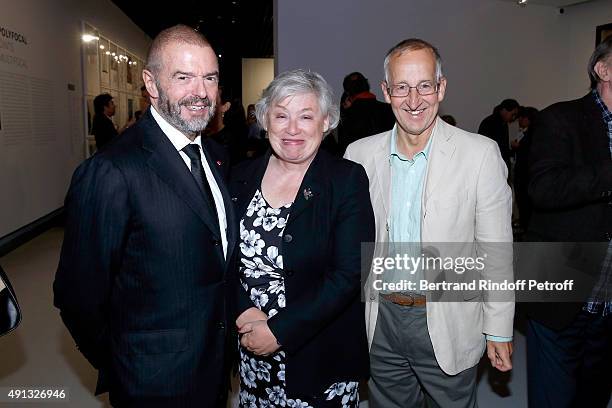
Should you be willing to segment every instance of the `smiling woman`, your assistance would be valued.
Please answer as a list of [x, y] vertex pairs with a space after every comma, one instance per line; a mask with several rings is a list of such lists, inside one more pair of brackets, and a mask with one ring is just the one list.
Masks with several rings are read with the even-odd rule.
[[280, 74], [266, 89], [256, 107], [256, 116], [261, 126], [267, 130], [272, 150], [265, 156], [239, 165], [232, 173], [231, 190], [236, 199], [237, 213], [243, 215], [240, 223], [239, 314], [236, 322], [240, 335], [241, 406], [354, 407], [358, 406], [358, 383], [368, 376], [368, 357], [363, 305], [360, 300], [361, 243], [374, 240], [373, 214], [368, 191], [368, 180], [362, 167], [347, 160], [335, 158], [319, 149], [323, 137], [338, 124], [338, 107], [334, 104], [330, 87], [318, 73], [297, 70]]

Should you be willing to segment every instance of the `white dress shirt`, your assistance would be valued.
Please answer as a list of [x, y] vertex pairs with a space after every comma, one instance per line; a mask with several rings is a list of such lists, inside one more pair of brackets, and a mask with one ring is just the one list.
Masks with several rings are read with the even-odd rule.
[[228, 244], [227, 237], [227, 221], [222, 194], [204, 154], [202, 150], [201, 136], [197, 136], [193, 142], [186, 136], [169, 123], [157, 112], [155, 108], [151, 104], [151, 113], [157, 123], [179, 153], [189, 170], [191, 171], [191, 161], [187, 155], [181, 150], [190, 143], [197, 144], [200, 148], [201, 159], [205, 174], [213, 195], [218, 217], [218, 221], [220, 228], [224, 257], [227, 257], [227, 248]]

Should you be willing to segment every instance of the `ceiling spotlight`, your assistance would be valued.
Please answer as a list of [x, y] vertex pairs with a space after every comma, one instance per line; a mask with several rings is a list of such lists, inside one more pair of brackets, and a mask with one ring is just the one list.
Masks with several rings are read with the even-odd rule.
[[105, 49], [105, 46], [103, 45], [99, 45], [100, 50], [101, 49]]
[[520, 6], [526, 6], [528, 1], [529, 0], [518, 0], [517, 3]]
[[111, 54], [110, 51], [106, 51], [105, 53], [106, 55], [110, 55]]

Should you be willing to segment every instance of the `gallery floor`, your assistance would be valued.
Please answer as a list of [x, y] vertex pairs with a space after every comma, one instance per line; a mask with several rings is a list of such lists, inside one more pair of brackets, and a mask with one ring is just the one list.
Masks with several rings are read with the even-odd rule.
[[[18, 248], [0, 259], [0, 263], [8, 274], [18, 296], [25, 317], [19, 329], [7, 336], [0, 338], [0, 390], [16, 387], [23, 388], [40, 387], [66, 389], [68, 400], [59, 404], [49, 404], [50, 407], [109, 407], [106, 395], [99, 398], [92, 395], [96, 380], [96, 373], [76, 349], [73, 341], [62, 323], [57, 310], [52, 306], [52, 284], [58, 260], [63, 233], [62, 228], [54, 228]], [[479, 407], [509, 408], [526, 407], [526, 380], [525, 339], [518, 330], [515, 335], [514, 369], [510, 375], [500, 375], [489, 370], [487, 362], [483, 360], [480, 367], [478, 397]], [[16, 407], [33, 406], [27, 403], [6, 403], [0, 399], [0, 406]], [[360, 406], [367, 407], [365, 400]], [[34, 406], [47, 406], [39, 403]]]

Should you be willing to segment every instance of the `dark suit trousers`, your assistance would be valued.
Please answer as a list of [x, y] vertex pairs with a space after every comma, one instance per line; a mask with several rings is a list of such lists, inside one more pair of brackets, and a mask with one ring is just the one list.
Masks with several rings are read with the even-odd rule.
[[581, 311], [569, 326], [561, 330], [552, 330], [532, 319], [528, 320], [527, 341], [528, 367], [528, 386], [529, 408], [564, 408], [575, 407], [606, 408], [612, 388], [612, 375], [610, 371], [612, 364], [612, 314], [602, 318], [601, 313], [596, 315]]

